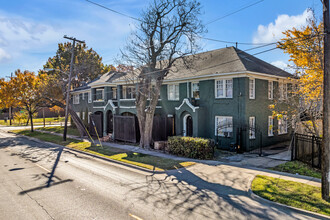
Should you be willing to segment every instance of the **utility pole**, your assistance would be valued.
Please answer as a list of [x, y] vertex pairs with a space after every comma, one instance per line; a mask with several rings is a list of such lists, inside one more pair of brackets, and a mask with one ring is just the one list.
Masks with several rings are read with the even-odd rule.
[[325, 201], [329, 199], [329, 186], [330, 176], [329, 172], [330, 148], [330, 74], [330, 46], [329, 41], [330, 39], [329, 34], [330, 30], [329, 11], [329, 0], [323, 0], [323, 12], [324, 34], [324, 71], [323, 94], [323, 137], [321, 162], [322, 176], [322, 197]]
[[[11, 121], [12, 117], [12, 106], [10, 106], [9, 109], [9, 115], [10, 127], [12, 124], [12, 119]], [[12, 72], [11, 75], [10, 79], [12, 80], [13, 74]]]
[[68, 114], [69, 107], [70, 95], [71, 80], [73, 68], [74, 55], [75, 43], [77, 42], [81, 43], [85, 43], [84, 41], [76, 40], [78, 39], [71, 37], [67, 37], [65, 34], [64, 38], [74, 41], [72, 43], [71, 55], [70, 70], [68, 84], [66, 98], [66, 103], [65, 116], [65, 120], [63, 136], [63, 140], [66, 141], [67, 132]]

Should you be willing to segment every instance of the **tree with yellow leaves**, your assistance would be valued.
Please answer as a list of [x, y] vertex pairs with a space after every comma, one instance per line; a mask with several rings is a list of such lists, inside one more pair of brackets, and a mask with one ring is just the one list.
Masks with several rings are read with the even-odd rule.
[[11, 124], [11, 119], [12, 117], [11, 112], [11, 108], [17, 107], [18, 106], [16, 100], [15, 100], [13, 95], [15, 91], [15, 89], [10, 82], [11, 81], [7, 81], [3, 78], [1, 78], [0, 81], [0, 108], [6, 108], [4, 109], [10, 108], [9, 114], [10, 126]]
[[321, 128], [319, 128], [318, 119], [322, 118], [323, 72], [323, 22], [318, 23], [314, 16], [309, 21], [307, 26], [300, 29], [295, 28], [283, 32], [285, 38], [281, 39], [277, 46], [290, 56], [290, 61], [292, 61], [294, 65], [292, 67], [295, 71], [297, 78], [294, 82], [298, 85], [291, 88], [292, 98], [287, 101], [291, 115], [295, 116], [295, 121], [304, 126], [307, 131], [317, 136], [321, 136]]
[[39, 110], [39, 108], [43, 107], [47, 105], [47, 101], [43, 98], [43, 92], [47, 87], [47, 76], [43, 74], [36, 75], [32, 72], [27, 71], [21, 72], [20, 70], [16, 70], [14, 78], [13, 76], [9, 82], [9, 83], [15, 90], [13, 97], [18, 105], [27, 111], [29, 116], [31, 127], [31, 132], [33, 132], [33, 114]]

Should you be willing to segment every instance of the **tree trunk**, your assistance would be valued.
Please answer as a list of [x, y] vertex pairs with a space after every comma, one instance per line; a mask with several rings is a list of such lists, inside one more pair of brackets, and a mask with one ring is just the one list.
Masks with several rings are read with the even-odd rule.
[[32, 112], [29, 111], [29, 116], [31, 123], [30, 122], [31, 126], [31, 132], [34, 132], [33, 125], [33, 116]]
[[10, 127], [12, 124], [12, 119], [11, 121], [12, 115], [12, 107], [9, 107], [9, 115]]
[[28, 126], [30, 118], [30, 114], [27, 120], [26, 125], [27, 126]]
[[[146, 148], [150, 148], [151, 145], [153, 140], [152, 139], [152, 135], [153, 123], [154, 115], [160, 92], [160, 88], [162, 84], [162, 80], [157, 80], [153, 92], [149, 91], [153, 88], [152, 87], [149, 82], [143, 82], [145, 83], [139, 85], [139, 90], [140, 94], [138, 94], [136, 106], [137, 111], [137, 115], [139, 123], [140, 133], [141, 138], [140, 139], [140, 147]], [[147, 108], [147, 104], [149, 92], [151, 93], [150, 94], [149, 106]]]
[[44, 106], [42, 110], [43, 112], [43, 127], [45, 127], [45, 119]]

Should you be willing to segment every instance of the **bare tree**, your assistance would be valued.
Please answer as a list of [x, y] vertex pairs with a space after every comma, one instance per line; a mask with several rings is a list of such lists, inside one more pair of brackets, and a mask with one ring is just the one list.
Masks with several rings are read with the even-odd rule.
[[143, 13], [136, 31], [134, 31], [126, 47], [122, 52], [122, 56], [127, 65], [135, 67], [134, 72], [128, 75], [132, 76], [133, 83], [137, 84], [136, 95], [136, 104], [137, 114], [141, 136], [140, 143], [140, 147], [149, 148], [152, 142], [152, 128], [154, 115], [161, 87], [165, 78], [177, 63], [186, 63], [184, 58], [188, 55], [195, 54], [199, 48], [197, 44], [198, 35], [204, 32], [204, 28], [199, 17], [201, 13], [201, 8], [200, 3], [195, 0], [154, 0]]

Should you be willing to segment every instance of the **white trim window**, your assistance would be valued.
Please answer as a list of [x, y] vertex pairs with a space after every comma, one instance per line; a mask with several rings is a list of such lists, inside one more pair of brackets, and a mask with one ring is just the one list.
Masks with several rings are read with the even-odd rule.
[[136, 97], [135, 91], [135, 87], [133, 86], [122, 86], [122, 99], [135, 99]]
[[191, 83], [192, 93], [192, 98], [199, 99], [200, 97], [199, 82], [193, 82]]
[[274, 126], [274, 120], [272, 116], [268, 116], [268, 136], [274, 136], [273, 128]]
[[90, 122], [90, 116], [92, 113], [93, 112], [88, 112], [88, 120], [87, 118], [88, 122], [89, 124]]
[[82, 93], [82, 100], [85, 100], [85, 93]]
[[249, 79], [249, 98], [251, 99], [255, 99], [255, 79]]
[[215, 97], [218, 98], [232, 98], [233, 90], [233, 79], [226, 79], [222, 80], [216, 80], [215, 83]]
[[73, 104], [79, 104], [79, 94], [74, 94], [73, 99]]
[[80, 112], [76, 112], [77, 115], [80, 119]]
[[179, 100], [179, 84], [170, 84], [168, 85], [167, 86], [168, 100]]
[[256, 134], [255, 129], [256, 129], [255, 124], [255, 117], [253, 116], [251, 117], [249, 117], [249, 139], [255, 139], [255, 132]]
[[92, 98], [91, 91], [89, 91], [88, 94], [88, 103], [91, 103], [92, 102]]
[[104, 89], [102, 88], [96, 88], [95, 93], [95, 101], [104, 101]]
[[282, 117], [278, 119], [278, 133], [279, 135], [283, 134], [287, 134], [287, 128], [288, 126], [287, 121], [287, 117], [288, 116], [284, 115]]
[[112, 99], [117, 99], [117, 88], [115, 87], [113, 88], [112, 89]]
[[274, 86], [273, 81], [268, 81], [268, 98], [269, 100], [273, 100], [273, 94]]
[[285, 83], [279, 83], [279, 92], [280, 96], [279, 99], [282, 100], [286, 100], [287, 98], [287, 84]]
[[82, 120], [85, 120], [85, 112], [82, 112]]
[[215, 116], [215, 136], [230, 137], [234, 136], [233, 135], [233, 117], [231, 116]]

